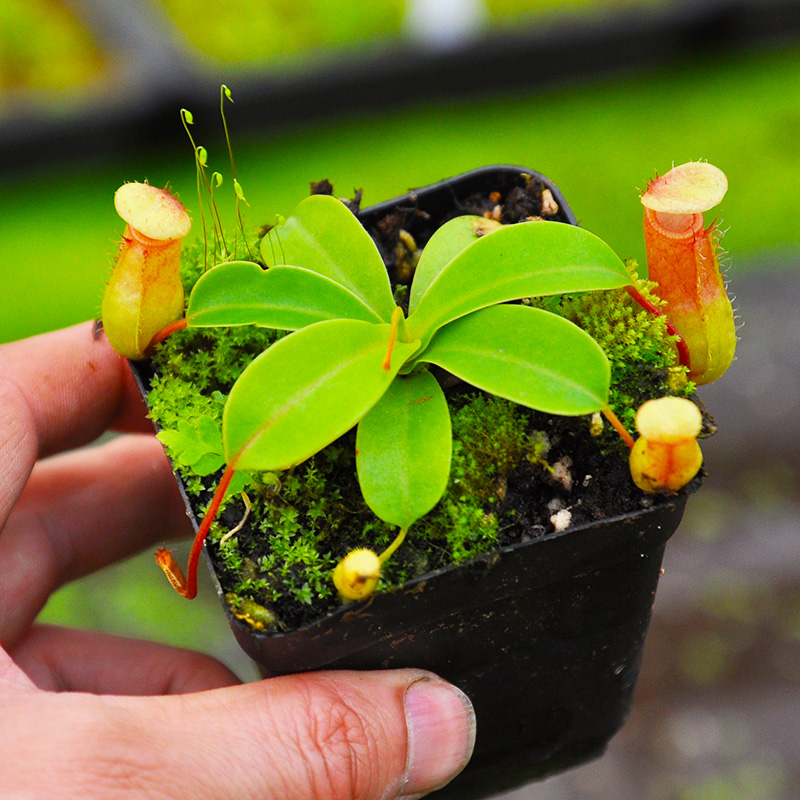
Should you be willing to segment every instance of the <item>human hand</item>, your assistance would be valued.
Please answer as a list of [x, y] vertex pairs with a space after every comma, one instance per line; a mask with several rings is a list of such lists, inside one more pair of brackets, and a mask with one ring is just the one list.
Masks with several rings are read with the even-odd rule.
[[[34, 624], [35, 617], [55, 588], [165, 539], [191, 533], [162, 448], [153, 436], [126, 362], [113, 353], [104, 337], [94, 338], [89, 323], [0, 347], [0, 678], [0, 794], [4, 797], [100, 798], [293, 799], [420, 797], [449, 781], [468, 762], [474, 739], [474, 714], [464, 695], [432, 674], [413, 670], [323, 673], [288, 676], [242, 685], [223, 665], [204, 655], [152, 643]], [[127, 434], [96, 448], [64, 452], [90, 442], [109, 427]]]

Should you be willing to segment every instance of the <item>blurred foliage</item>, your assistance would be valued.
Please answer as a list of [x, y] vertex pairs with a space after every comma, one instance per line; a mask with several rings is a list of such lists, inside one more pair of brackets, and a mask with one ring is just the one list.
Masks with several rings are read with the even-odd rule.
[[373, 0], [369, 3], [338, 2], [330, 0], [228, 0], [222, 8], [214, 8], [212, 21], [207, 13], [199, 12], [195, 0], [150, 0], [153, 4], [162, 8], [176, 28], [175, 34], [203, 54], [221, 63], [239, 65], [249, 62], [269, 63], [282, 67], [299, 59], [316, 60], [328, 51], [340, 49], [362, 49], [372, 43], [398, 36], [401, 28], [405, 4], [404, 0]]
[[707, 776], [680, 789], [677, 796], [677, 800], [775, 800], [783, 795], [787, 782], [786, 777], [778, 765], [751, 761], [746, 761], [729, 773]]
[[586, 15], [599, 13], [606, 14], [613, 14], [620, 11], [626, 11], [632, 8], [647, 9], [663, 7], [669, 4], [669, 0], [484, 0], [484, 4], [491, 20], [506, 25], [532, 22], [545, 15], [553, 16], [553, 12], [562, 15], [574, 16], [580, 14]]
[[92, 37], [64, 3], [53, 0], [3, 0], [0, 4], [0, 109], [3, 94], [23, 89], [54, 91], [70, 89], [99, 76], [104, 68], [104, 61]]
[[[719, 211], [723, 228], [732, 228], [721, 244], [730, 252], [734, 278], [743, 259], [772, 248], [795, 247], [800, 243], [800, 192], [800, 96], [795, 83], [800, 70], [800, 47], [688, 61], [679, 66], [528, 94], [457, 102], [326, 122], [301, 129], [248, 138], [236, 134], [236, 106], [229, 111], [239, 176], [251, 205], [246, 222], [255, 227], [294, 206], [308, 191], [308, 181], [328, 177], [341, 195], [363, 186], [366, 205], [448, 176], [489, 163], [515, 163], [543, 172], [558, 183], [582, 224], [609, 242], [620, 255], [644, 262], [638, 192], [649, 178], [677, 163], [706, 158], [727, 172], [731, 188]], [[0, 321], [0, 342], [69, 324], [95, 315], [123, 225], [113, 210], [112, 195], [122, 181], [148, 179], [156, 185], [172, 184], [191, 211], [196, 204], [191, 149], [184, 142], [176, 108], [174, 149], [123, 158], [114, 163], [85, 165], [78, 171], [53, 166], [47, 173], [10, 180], [0, 198], [0, 240], [2, 244], [0, 296], [20, 299], [36, 295], [36, 304], [10, 303]], [[224, 144], [210, 142], [221, 131], [218, 119], [197, 120], [199, 141], [209, 146], [212, 167], [227, 171]], [[231, 221], [234, 204], [225, 202], [223, 186], [221, 207]]]

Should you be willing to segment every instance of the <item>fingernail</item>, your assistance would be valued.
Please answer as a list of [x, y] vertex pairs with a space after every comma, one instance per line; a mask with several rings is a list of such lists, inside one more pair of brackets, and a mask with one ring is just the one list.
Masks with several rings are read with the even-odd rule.
[[423, 795], [442, 787], [455, 777], [469, 761], [474, 747], [476, 725], [473, 707], [466, 695], [454, 686], [437, 679], [425, 678], [412, 684], [405, 694], [405, 709], [408, 734], [408, 756], [406, 768], [406, 780], [401, 797], [410, 798]]

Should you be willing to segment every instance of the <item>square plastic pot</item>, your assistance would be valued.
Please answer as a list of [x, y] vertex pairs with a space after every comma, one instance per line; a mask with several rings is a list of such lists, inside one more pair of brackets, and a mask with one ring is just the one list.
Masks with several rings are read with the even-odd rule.
[[[325, 669], [382, 669], [412, 667], [429, 669], [463, 689], [475, 705], [478, 732], [474, 757], [464, 772], [436, 796], [468, 799], [487, 796], [597, 757], [623, 723], [630, 709], [666, 543], [681, 521], [686, 497], [658, 501], [652, 508], [580, 526], [496, 551], [466, 564], [424, 575], [389, 593], [342, 607], [299, 629], [283, 633], [259, 632], [231, 615], [215, 574], [214, 580], [235, 638], [266, 676]], [[479, 169], [364, 210], [359, 216], [368, 231], [389, 211], [408, 211], [408, 226], [415, 237], [458, 213], [463, 200], [476, 192], [507, 191], [533, 178], [549, 188], [559, 208], [558, 219], [575, 225], [575, 219], [556, 186], [532, 170], [505, 166]], [[134, 365], [143, 391], [149, 384], [148, 365]]]

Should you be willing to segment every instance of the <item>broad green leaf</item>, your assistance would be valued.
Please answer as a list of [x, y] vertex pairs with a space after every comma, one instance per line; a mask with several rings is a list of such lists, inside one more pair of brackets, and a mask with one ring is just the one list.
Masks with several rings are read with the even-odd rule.
[[384, 320], [388, 322], [395, 307], [387, 272], [374, 242], [355, 217], [339, 200], [327, 195], [312, 195], [301, 202], [293, 214], [283, 224], [272, 229], [261, 241], [261, 255], [267, 265], [294, 265], [320, 274], [344, 286], [371, 308]]
[[157, 434], [157, 438], [167, 447], [170, 455], [177, 464], [191, 468], [197, 475], [204, 476], [214, 473], [223, 467], [225, 462], [223, 450], [221, 433], [214, 420], [205, 415], [192, 420], [184, 419], [179, 420], [176, 429], [164, 429]]
[[414, 273], [409, 299], [409, 311], [413, 312], [423, 294], [443, 269], [461, 252], [481, 237], [501, 227], [498, 223], [479, 216], [465, 215], [449, 221], [437, 229], [424, 248]]
[[347, 289], [322, 275], [301, 268], [288, 266], [274, 267], [266, 271], [253, 262], [235, 261], [221, 264], [206, 272], [196, 283], [188, 302], [187, 319], [190, 327], [225, 326], [250, 324], [285, 330], [295, 330], [323, 320], [341, 318], [380, 322], [379, 316]]
[[353, 320], [329, 320], [302, 329], [278, 341], [258, 357], [247, 367], [233, 387], [223, 414], [223, 438], [227, 464], [237, 469], [282, 470], [300, 463], [332, 442], [356, 424], [388, 388], [404, 361], [414, 353], [420, 343], [395, 342], [389, 368], [383, 367], [390, 340], [390, 325]]
[[556, 222], [536, 221], [506, 226], [468, 246], [441, 272], [420, 300], [416, 310], [408, 317], [408, 330], [426, 346], [434, 332], [447, 323], [480, 308], [521, 298], [621, 287], [631, 283], [631, 278], [623, 263], [610, 247], [593, 234], [576, 226]]
[[594, 412], [606, 405], [611, 372], [607, 358], [597, 343], [585, 332], [566, 319], [542, 310], [520, 305], [498, 305], [476, 311], [441, 328], [418, 360], [436, 364], [474, 386], [527, 407], [553, 414], [576, 415]]
[[449, 477], [452, 445], [450, 416], [445, 397], [436, 379], [426, 370], [409, 376], [396, 378], [378, 402], [364, 417], [358, 425], [356, 446], [358, 479], [366, 502], [378, 517], [389, 523], [406, 529], [433, 508], [445, 491]]

